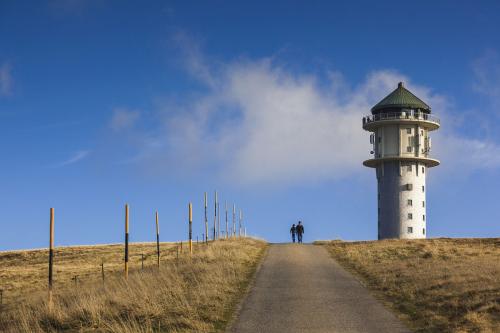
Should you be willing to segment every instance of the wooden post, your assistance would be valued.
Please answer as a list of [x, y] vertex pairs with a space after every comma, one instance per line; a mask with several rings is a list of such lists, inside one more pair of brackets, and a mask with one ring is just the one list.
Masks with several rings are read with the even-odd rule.
[[240, 208], [239, 213], [239, 230], [238, 232], [239, 234], [240, 239], [242, 235], [242, 211]]
[[1, 308], [2, 306], [3, 308], [3, 289], [0, 289], [0, 310]]
[[50, 208], [50, 229], [49, 234], [50, 232], [49, 241], [49, 256], [48, 289], [49, 287], [48, 294], [48, 303], [50, 309], [52, 307], [52, 303], [53, 275], [53, 263], [54, 241], [54, 208]]
[[129, 251], [129, 246], [128, 248], [129, 242], [129, 207], [127, 203], [125, 206], [125, 256], [124, 261], [125, 259], [124, 272], [125, 278], [128, 279], [128, 271]]
[[181, 240], [180, 245], [180, 251], [182, 255], [183, 252], [183, 243]]
[[216, 233], [217, 213], [217, 191], [215, 191], [214, 209], [214, 217], [213, 234], [213, 240], [216, 240]]
[[233, 237], [237, 236], [236, 235], [236, 208], [234, 203], [233, 206], [233, 213], [232, 211], [233, 215]]
[[220, 225], [220, 204], [218, 201], [217, 206], [217, 213], [218, 211], [217, 218], [217, 224], [218, 222], [217, 231], [217, 238], [220, 239], [221, 228]]
[[208, 226], [207, 209], [207, 194], [205, 191], [204, 196], [204, 203], [205, 221], [205, 241], [207, 245], [208, 243]]
[[105, 282], [105, 278], [104, 265], [104, 261], [102, 261], [101, 266], [101, 272], [102, 280], [103, 286]]
[[157, 265], [159, 269], [160, 267], [160, 242], [159, 233], [160, 235], [159, 226], [159, 221], [158, 212], [157, 210], [155, 215], [156, 223], [156, 235], [157, 259]]
[[227, 201], [225, 201], [225, 225], [226, 223], [225, 230], [225, 237], [227, 240], [229, 236], [228, 233], [228, 212]]
[[189, 250], [191, 256], [193, 252], [192, 235], [192, 203], [189, 203], [188, 207], [189, 213]]

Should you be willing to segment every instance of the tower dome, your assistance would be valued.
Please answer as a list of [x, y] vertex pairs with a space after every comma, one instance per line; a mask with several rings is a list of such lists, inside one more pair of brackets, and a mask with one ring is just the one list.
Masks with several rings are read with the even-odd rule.
[[372, 114], [374, 114], [399, 110], [404, 108], [420, 110], [422, 112], [426, 113], [430, 113], [432, 108], [408, 90], [404, 86], [403, 82], [399, 82], [397, 88], [378, 103], [371, 109]]

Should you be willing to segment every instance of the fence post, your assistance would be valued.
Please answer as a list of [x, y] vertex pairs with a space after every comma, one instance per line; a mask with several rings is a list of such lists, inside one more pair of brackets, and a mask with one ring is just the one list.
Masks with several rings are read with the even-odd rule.
[[215, 191], [214, 209], [214, 218], [213, 235], [213, 239], [215, 242], [216, 238], [216, 233], [217, 213], [217, 199], [218, 201], [217, 195], [217, 191]]
[[225, 228], [225, 238], [228, 239], [228, 212], [227, 201], [225, 201], [225, 225], [226, 223]]
[[192, 235], [192, 203], [189, 203], [188, 207], [189, 213], [189, 250], [191, 256], [193, 252]]
[[0, 289], [0, 310], [3, 306], [3, 289]]
[[237, 236], [236, 235], [236, 208], [234, 203], [233, 206], [233, 215], [232, 213], [233, 217], [233, 237]]
[[242, 233], [242, 211], [243, 210], [239, 209], [239, 225], [238, 234], [241, 239]]
[[208, 226], [207, 209], [207, 192], [205, 192], [204, 195], [204, 204], [205, 222], [205, 241], [207, 245], [208, 243]]
[[160, 233], [159, 228], [159, 223], [158, 212], [157, 210], [155, 215], [156, 223], [156, 232], [157, 258], [157, 265], [159, 269], [160, 267], [160, 250], [159, 233]]
[[53, 278], [53, 262], [54, 240], [54, 208], [50, 208], [50, 225], [49, 230], [50, 228], [49, 234], [50, 232], [49, 241], [49, 269], [48, 284], [49, 288], [48, 295], [48, 304], [50, 309], [52, 308], [53, 298], [52, 300]]
[[124, 274], [126, 279], [128, 279], [128, 271], [129, 251], [129, 246], [128, 248], [129, 242], [129, 207], [127, 203], [125, 206], [125, 257]]
[[144, 270], [144, 255], [145, 254], [141, 253], [141, 270]]
[[217, 222], [218, 224], [217, 229], [217, 238], [220, 239], [221, 230], [220, 223], [220, 202], [218, 202], [217, 205], [217, 213], [218, 211], [217, 218]]
[[101, 270], [102, 282], [104, 286], [105, 280], [104, 265], [104, 261], [102, 261], [101, 264]]

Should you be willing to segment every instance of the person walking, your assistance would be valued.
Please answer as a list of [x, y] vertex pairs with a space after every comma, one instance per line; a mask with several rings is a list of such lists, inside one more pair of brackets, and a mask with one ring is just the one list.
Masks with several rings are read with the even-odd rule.
[[298, 241], [298, 243], [302, 243], [302, 240], [304, 232], [304, 228], [301, 221], [299, 221], [297, 227], [296, 225], [296, 230]]
[[290, 231], [292, 238], [292, 242], [295, 243], [296, 232], [296, 228], [295, 224], [293, 224], [290, 230]]

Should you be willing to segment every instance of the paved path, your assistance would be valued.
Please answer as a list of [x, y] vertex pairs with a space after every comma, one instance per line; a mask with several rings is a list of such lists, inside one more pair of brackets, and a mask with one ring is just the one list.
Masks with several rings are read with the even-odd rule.
[[395, 316], [387, 310], [354, 278], [334, 261], [323, 247], [313, 245], [282, 244], [271, 245], [267, 256], [262, 264], [253, 287], [243, 304], [239, 316], [228, 331], [241, 333], [250, 332], [254, 333], [279, 332], [291, 333], [298, 332], [340, 332], [344, 333], [355, 332], [409, 332]]

